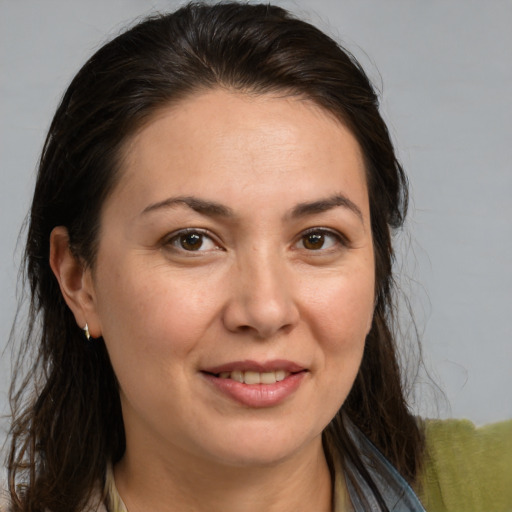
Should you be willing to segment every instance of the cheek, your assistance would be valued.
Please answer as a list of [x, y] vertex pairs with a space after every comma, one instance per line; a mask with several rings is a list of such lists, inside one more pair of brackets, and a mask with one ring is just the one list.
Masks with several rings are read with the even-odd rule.
[[[333, 400], [335, 410], [339, 408], [349, 392], [359, 369], [365, 345], [365, 341], [373, 315], [374, 289], [373, 273], [369, 272], [357, 278], [355, 274], [330, 279], [326, 281], [322, 293], [310, 294], [309, 324], [313, 336], [319, 345], [322, 353], [321, 368], [325, 375], [327, 384], [325, 393]], [[336, 390], [335, 394], [330, 390]]]
[[316, 294], [313, 290], [308, 295], [307, 321], [310, 335], [315, 341], [317, 349], [314, 369], [315, 381], [315, 396], [322, 398], [311, 401], [311, 404], [315, 403], [315, 413], [318, 418], [318, 424], [323, 430], [336, 414], [346, 400], [357, 376], [363, 355], [368, 323], [373, 311], [373, 295], [374, 291], [372, 273], [362, 275], [360, 279], [355, 278], [355, 274], [327, 278], [321, 290], [316, 286]]
[[101, 293], [98, 294], [98, 308], [103, 334], [113, 360], [118, 352], [123, 351], [121, 360], [131, 356], [132, 361], [139, 359], [136, 364], [143, 364], [144, 360], [154, 359], [160, 365], [168, 361], [165, 356], [172, 356], [192, 350], [211, 321], [216, 307], [215, 297], [207, 290], [218, 289], [214, 286], [206, 288], [203, 280], [184, 280], [171, 273], [156, 269], [147, 269], [131, 265], [127, 272], [128, 265], [120, 262], [109, 279], [106, 272], [98, 278], [102, 284]]
[[204, 335], [214, 315], [215, 304], [213, 298], [191, 281], [186, 282], [163, 272], [150, 272], [134, 271], [126, 273], [121, 266], [120, 271], [125, 277], [122, 282], [118, 279], [103, 280], [103, 292], [99, 298], [104, 340], [126, 404], [135, 409], [145, 410], [149, 416], [159, 417], [160, 412], [170, 408], [169, 397], [174, 397], [172, 407], [179, 407], [179, 398], [189, 395], [183, 391], [186, 381], [186, 377], [194, 363]]
[[317, 330], [323, 333], [323, 338], [333, 343], [334, 347], [342, 348], [342, 339], [348, 346], [354, 343], [358, 343], [365, 338], [373, 317], [374, 295], [374, 285], [373, 274], [370, 273], [359, 278], [355, 275], [351, 276], [339, 276], [324, 281], [324, 286], [312, 288], [307, 291], [305, 303], [309, 313], [309, 323]]

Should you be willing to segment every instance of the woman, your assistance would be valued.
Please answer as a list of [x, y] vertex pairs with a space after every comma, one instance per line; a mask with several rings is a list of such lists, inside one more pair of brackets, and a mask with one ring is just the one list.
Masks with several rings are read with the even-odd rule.
[[405, 403], [392, 332], [392, 231], [402, 225], [407, 207], [407, 180], [396, 158], [370, 82], [353, 58], [326, 35], [275, 6], [227, 4], [213, 6], [189, 5], [172, 14], [148, 19], [101, 48], [74, 78], [57, 111], [44, 146], [31, 213], [26, 252], [27, 275], [33, 295], [26, 346], [38, 344], [40, 353], [32, 371], [13, 394], [14, 415], [9, 470], [12, 510], [153, 510], [423, 510], [409, 483], [421, 490], [424, 435]]

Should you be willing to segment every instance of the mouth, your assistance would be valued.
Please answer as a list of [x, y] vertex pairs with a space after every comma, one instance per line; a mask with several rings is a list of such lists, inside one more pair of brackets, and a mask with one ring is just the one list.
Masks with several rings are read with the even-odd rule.
[[252, 407], [266, 407], [278, 404], [294, 393], [298, 388], [308, 370], [300, 365], [287, 361], [275, 361], [264, 363], [259, 363], [252, 361], [238, 361], [201, 371], [206, 378], [218, 391], [243, 404]]
[[249, 360], [244, 361], [236, 361], [203, 370], [202, 372], [221, 379], [230, 379], [237, 382], [250, 385], [259, 384], [274, 384], [282, 381], [291, 375], [307, 371], [305, 367], [295, 362], [282, 360], [275, 360], [262, 363]]
[[[250, 385], [263, 384], [268, 385], [283, 381], [291, 375], [295, 374], [300, 372], [291, 372], [283, 369], [275, 371], [260, 372], [248, 370], [246, 371], [241, 370], [227, 371], [216, 373], [204, 372], [214, 377], [222, 379], [230, 379], [237, 382]], [[302, 370], [300, 371], [304, 372], [307, 370]]]
[[285, 370], [281, 370], [265, 372], [247, 371], [236, 370], [230, 372], [226, 371], [218, 374], [217, 377], [223, 379], [231, 379], [238, 382], [252, 385], [255, 384], [274, 384], [283, 380], [292, 373]]

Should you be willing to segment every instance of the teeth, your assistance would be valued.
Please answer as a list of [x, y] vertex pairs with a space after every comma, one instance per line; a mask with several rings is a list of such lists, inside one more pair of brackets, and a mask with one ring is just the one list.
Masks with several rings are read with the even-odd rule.
[[284, 380], [287, 376], [288, 374], [289, 373], [283, 370], [279, 370], [275, 372], [275, 378], [277, 382]]
[[245, 382], [244, 381], [244, 376], [243, 372], [239, 371], [232, 371], [230, 377], [231, 379], [241, 383]]
[[276, 376], [275, 372], [266, 372], [260, 374], [260, 382], [263, 384], [272, 384], [276, 382]]
[[221, 372], [218, 377], [222, 379], [227, 379], [229, 378], [238, 382], [251, 385], [258, 384], [272, 384], [284, 380], [290, 373], [284, 370], [280, 370], [268, 372], [242, 371], [237, 370], [230, 372]]
[[244, 383], [249, 384], [260, 384], [261, 380], [260, 377], [260, 373], [251, 371], [247, 371], [245, 372], [244, 373]]

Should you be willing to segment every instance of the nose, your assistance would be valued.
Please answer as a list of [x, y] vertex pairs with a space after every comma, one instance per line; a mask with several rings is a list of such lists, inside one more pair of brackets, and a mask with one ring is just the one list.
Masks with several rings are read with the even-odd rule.
[[256, 339], [267, 339], [281, 332], [287, 332], [293, 329], [299, 321], [299, 311], [294, 290], [294, 280], [277, 256], [258, 254], [253, 254], [252, 261], [238, 261], [231, 275], [231, 293], [223, 313], [224, 324], [229, 331], [252, 334]]

